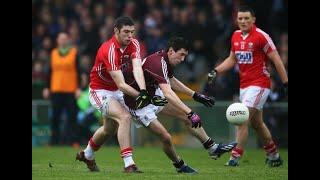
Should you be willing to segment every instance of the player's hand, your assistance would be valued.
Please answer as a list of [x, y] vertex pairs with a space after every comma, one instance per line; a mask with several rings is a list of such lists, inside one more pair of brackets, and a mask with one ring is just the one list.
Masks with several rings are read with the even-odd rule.
[[192, 124], [192, 128], [198, 128], [199, 126], [199, 129], [202, 125], [200, 117], [197, 113], [191, 111], [189, 114], [187, 114], [189, 120], [190, 120]]
[[136, 108], [139, 109], [144, 107], [148, 105], [149, 103], [150, 105], [150, 96], [148, 94], [147, 90], [143, 89], [140, 92], [139, 96], [137, 97], [135, 101], [136, 103]]
[[217, 75], [217, 73], [216, 69], [211, 70], [208, 74], [208, 84], [210, 84], [214, 83]]
[[203, 104], [207, 107], [213, 107], [214, 103], [215, 105], [215, 101], [214, 97], [209, 97], [205, 95], [195, 92], [193, 96], [192, 96], [194, 100]]
[[151, 98], [151, 103], [156, 106], [165, 106], [168, 102], [166, 99], [161, 97], [161, 96], [156, 95]]
[[288, 82], [287, 82], [283, 84], [283, 87], [285, 95], [288, 96]]

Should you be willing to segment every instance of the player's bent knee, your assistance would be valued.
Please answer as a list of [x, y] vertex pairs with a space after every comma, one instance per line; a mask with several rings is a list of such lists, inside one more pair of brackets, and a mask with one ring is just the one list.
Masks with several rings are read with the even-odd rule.
[[119, 118], [120, 120], [119, 124], [120, 123], [126, 123], [131, 121], [132, 116], [128, 113], [123, 113], [125, 114], [121, 114]]
[[165, 134], [164, 132], [161, 136], [161, 139], [163, 143], [170, 144], [171, 142], [171, 136], [167, 131]]
[[252, 122], [251, 125], [253, 129], [258, 130], [262, 128], [263, 126], [263, 122]]
[[248, 123], [243, 123], [243, 124], [238, 126], [237, 129], [239, 131], [248, 131]]

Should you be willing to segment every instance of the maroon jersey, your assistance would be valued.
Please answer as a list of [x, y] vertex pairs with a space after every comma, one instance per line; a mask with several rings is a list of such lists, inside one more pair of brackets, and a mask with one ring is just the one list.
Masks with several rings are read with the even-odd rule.
[[[166, 52], [164, 51], [159, 51], [143, 59], [142, 63], [142, 67], [144, 74], [146, 84], [146, 88], [150, 96], [154, 96], [156, 90], [159, 86], [159, 84], [164, 83], [169, 84], [169, 78], [173, 78], [173, 70], [169, 63], [168, 57]], [[122, 66], [122, 71], [124, 75], [127, 84], [128, 84], [137, 90], [139, 90], [138, 84], [136, 82], [133, 75], [132, 70], [132, 64], [129, 60], [126, 66]], [[124, 95], [124, 99], [127, 106], [132, 109], [135, 109], [135, 98], [132, 97], [127, 95]]]

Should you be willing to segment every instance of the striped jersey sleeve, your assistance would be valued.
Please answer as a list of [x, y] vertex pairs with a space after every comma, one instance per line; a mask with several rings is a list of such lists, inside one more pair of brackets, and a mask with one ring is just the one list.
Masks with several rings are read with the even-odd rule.
[[113, 71], [120, 70], [121, 68], [120, 57], [118, 57], [114, 43], [111, 43], [110, 46], [109, 45], [107, 49], [106, 47], [106, 51], [103, 56], [103, 61], [108, 71]]
[[257, 28], [257, 30], [256, 31], [261, 34], [261, 47], [263, 50], [265, 54], [267, 54], [275, 50], [276, 50], [276, 48], [272, 40], [268, 34], [261, 30], [262, 29]]
[[130, 56], [132, 60], [133, 59], [136, 58], [141, 59], [140, 52], [140, 45], [137, 39], [133, 39], [132, 41], [133, 47], [133, 51]]

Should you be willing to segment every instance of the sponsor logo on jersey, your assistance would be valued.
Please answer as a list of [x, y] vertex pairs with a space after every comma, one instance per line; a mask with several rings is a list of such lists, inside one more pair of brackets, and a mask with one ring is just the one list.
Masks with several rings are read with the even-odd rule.
[[235, 51], [235, 54], [239, 64], [252, 64], [253, 62], [253, 56], [251, 51]]

